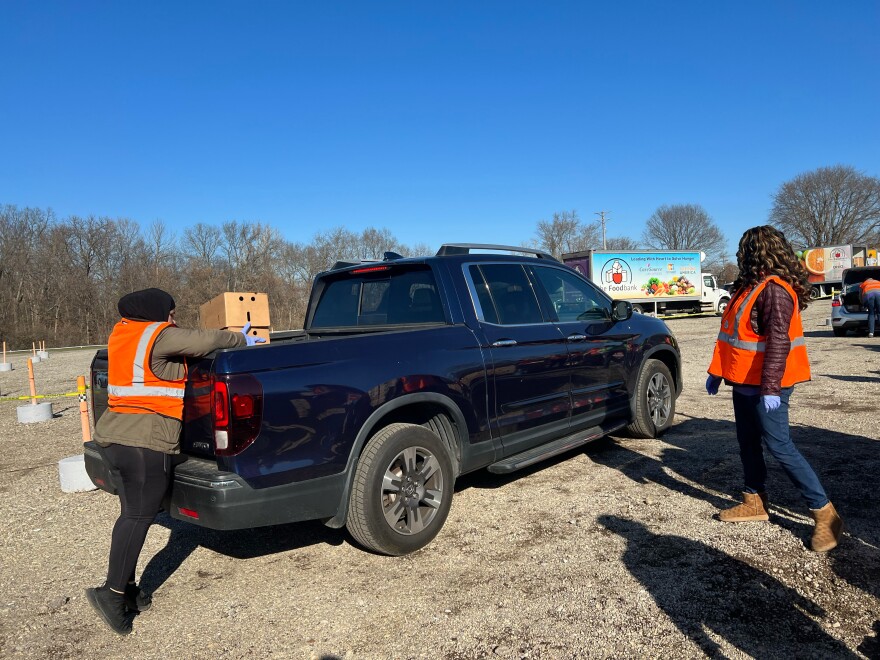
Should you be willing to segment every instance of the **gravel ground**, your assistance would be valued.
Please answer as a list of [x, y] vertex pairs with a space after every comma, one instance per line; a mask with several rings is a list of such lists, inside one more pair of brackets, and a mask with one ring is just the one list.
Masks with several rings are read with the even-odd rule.
[[[719, 320], [711, 317], [670, 320], [683, 351], [685, 388], [678, 402], [677, 424], [658, 441], [611, 437], [511, 477], [480, 473], [460, 478], [449, 520], [433, 543], [414, 555], [398, 558], [375, 556], [356, 547], [344, 530], [331, 530], [316, 522], [224, 533], [205, 530], [161, 516], [149, 534], [139, 569], [144, 585], [155, 593], [153, 609], [135, 618], [133, 635], [122, 639], [108, 630], [87, 605], [82, 589], [101, 583], [118, 500], [102, 492], [61, 493], [56, 461], [82, 451], [77, 398], [54, 398], [55, 419], [27, 426], [17, 422], [16, 407], [27, 402], [0, 401], [0, 519], [0, 656], [18, 658], [108, 657], [287, 658], [503, 658], [880, 657], [880, 528], [878, 524], [880, 341], [859, 337], [835, 338], [822, 322], [830, 310], [822, 300], [804, 314], [814, 381], [798, 387], [792, 401], [793, 434], [844, 518], [847, 530], [840, 547], [825, 556], [807, 550], [812, 524], [796, 492], [778, 468], [770, 466], [771, 522], [730, 525], [715, 521], [714, 514], [739, 494], [741, 471], [734, 433], [729, 387], [712, 399], [702, 389]], [[74, 392], [77, 374], [86, 374], [92, 351], [52, 351], [49, 361], [34, 366], [39, 393]], [[0, 374], [0, 396], [16, 396], [28, 393], [24, 358], [12, 356], [15, 372]]]

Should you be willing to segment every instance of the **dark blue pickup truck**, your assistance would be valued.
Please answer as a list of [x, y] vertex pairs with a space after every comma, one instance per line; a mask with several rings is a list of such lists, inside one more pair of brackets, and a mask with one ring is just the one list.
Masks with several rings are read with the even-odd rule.
[[[165, 508], [172, 517], [215, 529], [239, 529], [320, 518], [331, 527], [347, 526], [354, 538], [368, 549], [393, 556], [415, 551], [433, 540], [447, 518], [457, 476], [484, 468], [497, 473], [509, 473], [623, 428], [636, 437], [654, 437], [671, 426], [681, 383], [680, 354], [675, 338], [663, 321], [635, 313], [626, 301], [613, 301], [591, 283], [544, 253], [512, 247], [458, 244], [443, 246], [435, 257], [401, 258], [389, 253], [384, 261], [339, 265], [315, 278], [303, 331], [273, 333], [270, 345], [223, 350], [191, 364], [186, 392], [182, 451]], [[106, 351], [100, 351], [92, 363], [93, 410], [96, 420], [106, 407]], [[115, 480], [92, 443], [85, 450], [87, 472], [98, 487], [116, 493]]]

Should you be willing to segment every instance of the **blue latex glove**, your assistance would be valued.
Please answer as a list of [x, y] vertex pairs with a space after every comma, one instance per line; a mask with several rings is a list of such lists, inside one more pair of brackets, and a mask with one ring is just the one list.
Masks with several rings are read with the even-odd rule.
[[715, 395], [718, 393], [719, 387], [722, 381], [722, 378], [714, 375], [709, 375], [707, 379], [705, 384], [706, 390], [709, 395]]
[[779, 408], [781, 404], [781, 400], [779, 396], [771, 395], [762, 395], [761, 400], [764, 406], [765, 412], [769, 413], [770, 412]]
[[241, 332], [245, 337], [247, 346], [252, 346], [258, 343], [265, 343], [265, 338], [256, 337], [249, 335], [248, 332], [251, 327], [251, 323], [249, 322], [242, 328]]

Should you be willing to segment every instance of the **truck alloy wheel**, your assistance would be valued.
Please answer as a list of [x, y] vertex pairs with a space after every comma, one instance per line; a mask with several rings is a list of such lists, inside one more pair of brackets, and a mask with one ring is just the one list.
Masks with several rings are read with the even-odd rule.
[[629, 432], [637, 438], [655, 438], [672, 425], [675, 411], [675, 391], [672, 378], [668, 368], [662, 361], [648, 358], [644, 364], [639, 375], [631, 404], [633, 417], [633, 421], [628, 427]]
[[351, 494], [347, 527], [356, 540], [369, 549], [388, 555], [400, 555], [417, 550], [429, 543], [440, 530], [449, 512], [453, 490], [453, 469], [446, 447], [436, 435], [424, 427], [410, 424], [392, 424], [378, 432], [367, 444], [358, 462]]

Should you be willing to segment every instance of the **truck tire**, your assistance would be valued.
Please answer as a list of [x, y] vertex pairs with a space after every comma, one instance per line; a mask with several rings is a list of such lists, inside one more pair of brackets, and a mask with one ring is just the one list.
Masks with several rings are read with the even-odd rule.
[[723, 298], [718, 302], [717, 312], [716, 312], [718, 316], [722, 316], [725, 311], [730, 299], [728, 298]]
[[450, 509], [454, 483], [453, 468], [448, 449], [436, 435], [425, 427], [413, 424], [395, 423], [382, 429], [368, 441], [356, 467], [350, 498], [346, 526], [356, 541], [369, 550], [386, 555], [399, 556], [419, 550], [430, 542], [442, 528]]
[[821, 289], [820, 291], [819, 287], [813, 286], [815, 287], [811, 287], [808, 293], [809, 300], [817, 300], [822, 294]]
[[634, 304], [632, 305], [633, 313], [645, 314], [644, 308], [642, 305], [638, 304]]
[[672, 425], [675, 412], [675, 390], [671, 373], [664, 363], [655, 359], [647, 359], [644, 364], [638, 377], [634, 394], [631, 403], [633, 421], [627, 428], [630, 434], [637, 438], [656, 438]]

